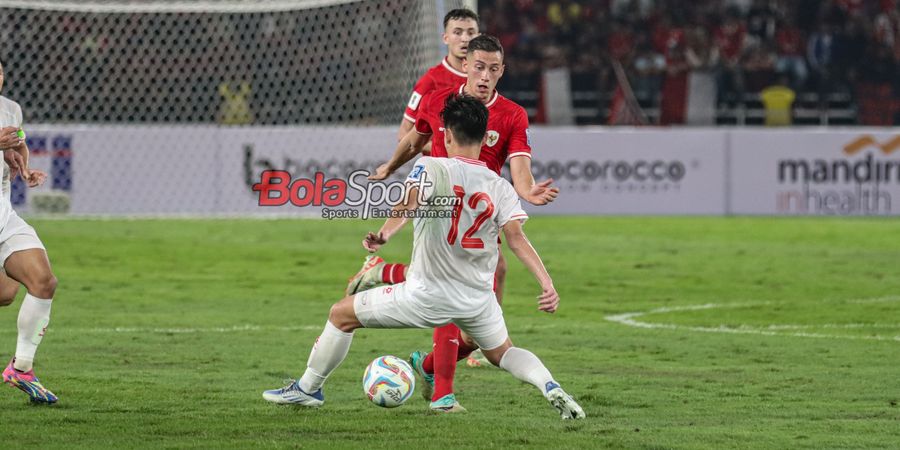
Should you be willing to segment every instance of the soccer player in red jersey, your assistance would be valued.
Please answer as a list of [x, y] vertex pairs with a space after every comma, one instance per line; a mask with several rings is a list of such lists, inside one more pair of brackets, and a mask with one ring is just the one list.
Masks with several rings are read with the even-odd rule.
[[[509, 160], [514, 188], [521, 198], [535, 205], [543, 205], [555, 200], [559, 190], [551, 186], [552, 180], [536, 183], [531, 171], [531, 149], [528, 136], [528, 117], [523, 108], [499, 94], [495, 88], [504, 71], [502, 46], [495, 37], [482, 35], [470, 40], [465, 64], [467, 79], [465, 84], [433, 92], [420, 100], [415, 127], [401, 139], [391, 160], [380, 166], [370, 179], [381, 181], [418, 154], [430, 139], [432, 145], [431, 157], [447, 157], [444, 142], [444, 130], [440, 114], [447, 97], [456, 94], [466, 94], [478, 98], [487, 108], [489, 113], [487, 134], [479, 157], [490, 169], [499, 174], [505, 162]], [[452, 384], [457, 361], [466, 358], [477, 348], [472, 341], [460, 333], [458, 328], [451, 324], [434, 330], [434, 351], [426, 356], [416, 352], [411, 357], [414, 366], [427, 381], [423, 394], [430, 397], [432, 410], [451, 412], [464, 410], [455, 399]], [[385, 264], [380, 257], [370, 257], [359, 273], [352, 278], [347, 290], [348, 295], [371, 288], [383, 283], [395, 284], [405, 281], [405, 264]], [[496, 301], [501, 302], [506, 269], [506, 261], [500, 257], [495, 275]], [[434, 383], [433, 393], [430, 388], [432, 379]]]
[[405, 110], [398, 134], [398, 140], [402, 139], [414, 126], [419, 105], [422, 98], [433, 91], [458, 86], [466, 82], [466, 74], [463, 68], [469, 41], [479, 34], [478, 15], [469, 9], [453, 9], [446, 14], [443, 21], [444, 31], [442, 38], [444, 43], [448, 48], [448, 52], [445, 58], [438, 64], [428, 70], [416, 83]]

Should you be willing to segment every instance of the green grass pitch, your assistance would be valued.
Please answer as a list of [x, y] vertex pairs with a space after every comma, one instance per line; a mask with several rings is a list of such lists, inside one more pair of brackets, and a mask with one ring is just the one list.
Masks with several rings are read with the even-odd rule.
[[[432, 416], [418, 393], [400, 409], [380, 409], [366, 400], [361, 387], [362, 370], [373, 357], [430, 348], [429, 330], [359, 330], [347, 359], [326, 385], [326, 405], [318, 410], [274, 406], [261, 400], [261, 390], [279, 387], [285, 377], [301, 375], [309, 349], [324, 324], [329, 305], [342, 297], [345, 281], [362, 263], [361, 238], [381, 221], [256, 220], [32, 221], [47, 246], [60, 283], [49, 330], [37, 355], [37, 374], [62, 400], [53, 407], [30, 406], [22, 392], [0, 385], [0, 438], [23, 448], [229, 448], [233, 447], [356, 448], [896, 448], [900, 440], [900, 221], [877, 219], [635, 218], [537, 217], [525, 229], [552, 274], [563, 301], [557, 315], [536, 311], [537, 286], [519, 262], [511, 260], [504, 311], [513, 342], [538, 354], [560, 382], [583, 406], [589, 418], [577, 423], [563, 422], [535, 389], [494, 368], [459, 369], [456, 387], [468, 415]], [[14, 347], [18, 302], [0, 311], [0, 357], [9, 358]], [[409, 261], [411, 235], [408, 230], [383, 249], [386, 260]]]

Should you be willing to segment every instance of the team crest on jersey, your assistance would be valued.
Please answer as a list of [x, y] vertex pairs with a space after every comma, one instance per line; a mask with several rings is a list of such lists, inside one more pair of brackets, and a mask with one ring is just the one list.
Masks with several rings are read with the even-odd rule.
[[493, 130], [489, 130], [488, 132], [487, 130], [487, 138], [486, 143], [488, 147], [493, 147], [499, 140], [499, 134], [497, 131]]

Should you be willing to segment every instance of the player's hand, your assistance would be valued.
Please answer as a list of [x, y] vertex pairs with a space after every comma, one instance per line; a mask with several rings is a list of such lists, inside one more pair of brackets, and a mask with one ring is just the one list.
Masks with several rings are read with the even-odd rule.
[[18, 133], [19, 127], [4, 127], [0, 129], [0, 149], [6, 150], [15, 148], [22, 144], [24, 141], [18, 137]]
[[381, 246], [387, 243], [387, 238], [383, 237], [383, 233], [376, 234], [370, 231], [362, 242], [363, 246], [368, 252], [373, 253], [377, 251]]
[[552, 186], [553, 179], [548, 179], [534, 185], [525, 200], [534, 205], [539, 206], [545, 205], [555, 200], [559, 193], [559, 188]]
[[551, 286], [544, 288], [542, 294], [538, 298], [539, 310], [550, 313], [554, 313], [557, 309], [560, 301], [559, 296], [552, 284]]
[[10, 179], [14, 179], [17, 174], [22, 172], [25, 167], [24, 160], [22, 156], [19, 152], [10, 150], [11, 151], [4, 151], [3, 155], [5, 163], [9, 166], [10, 170]]
[[47, 177], [47, 173], [39, 170], [27, 170], [27, 169], [22, 172], [23, 179], [27, 182], [28, 187], [33, 188], [42, 185], [45, 181]]
[[392, 174], [387, 163], [379, 165], [375, 172], [375, 173], [369, 176], [368, 180], [374, 181], [383, 180], [387, 178]]

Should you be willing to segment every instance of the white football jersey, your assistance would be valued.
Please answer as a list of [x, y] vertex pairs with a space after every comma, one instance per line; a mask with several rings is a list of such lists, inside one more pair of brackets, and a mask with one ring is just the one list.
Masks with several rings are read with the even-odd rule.
[[[12, 126], [22, 128], [23, 117], [21, 108], [19, 104], [3, 96], [0, 96], [0, 127], [8, 127]], [[11, 201], [11, 188], [10, 171], [5, 161], [2, 164], [2, 194], [0, 194], [0, 229], [4, 228], [12, 210]]]
[[[449, 158], [421, 157], [415, 164], [407, 179], [407, 183], [431, 183], [420, 196], [428, 204], [420, 207], [420, 215], [414, 219], [413, 253], [407, 276], [408, 284], [415, 286], [431, 311], [437, 313], [458, 313], [477, 310], [486, 301], [494, 301], [493, 286], [499, 251], [498, 242], [501, 227], [511, 220], [526, 220], [527, 216], [512, 185], [487, 167], [484, 162], [461, 157]], [[423, 213], [443, 213], [443, 217], [420, 217]], [[443, 206], [457, 198], [458, 206]]]

